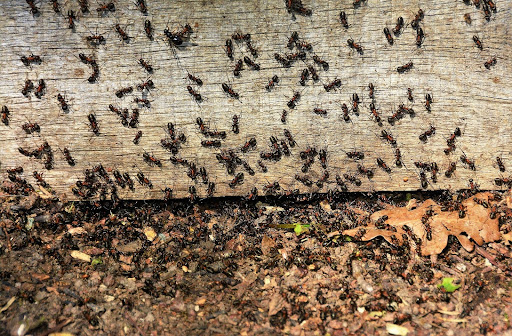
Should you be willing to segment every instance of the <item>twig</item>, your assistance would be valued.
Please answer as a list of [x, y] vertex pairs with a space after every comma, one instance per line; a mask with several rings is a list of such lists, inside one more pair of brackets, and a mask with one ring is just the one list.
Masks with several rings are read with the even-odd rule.
[[60, 331], [62, 328], [71, 322], [71, 319], [66, 319], [68, 320], [65, 320], [54, 327], [49, 329], [38, 335], [39, 336], [46, 336], [52, 333]]

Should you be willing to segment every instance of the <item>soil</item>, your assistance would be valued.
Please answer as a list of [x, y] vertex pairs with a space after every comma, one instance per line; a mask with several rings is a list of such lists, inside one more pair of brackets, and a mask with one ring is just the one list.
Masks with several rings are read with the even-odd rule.
[[[320, 195], [293, 197], [263, 197], [256, 200], [226, 199], [203, 200], [192, 204], [187, 201], [118, 202], [65, 202], [47, 195], [43, 198], [33, 195], [18, 197], [1, 197], [0, 209], [0, 335], [47, 335], [58, 332], [82, 335], [393, 335], [512, 335], [510, 320], [512, 313], [511, 248], [505, 240], [486, 244], [468, 253], [452, 235], [442, 254], [424, 258], [408, 245], [394, 245], [379, 237], [366, 243], [335, 233], [358, 225], [341, 219], [333, 209], [359, 209], [372, 213], [383, 208], [383, 204], [405, 205], [411, 195], [400, 194]], [[457, 289], [451, 292], [440, 285], [444, 278], [453, 278]], [[446, 194], [412, 195], [420, 200], [429, 197], [442, 201]], [[507, 216], [500, 219], [500, 231], [507, 233], [510, 228]]]

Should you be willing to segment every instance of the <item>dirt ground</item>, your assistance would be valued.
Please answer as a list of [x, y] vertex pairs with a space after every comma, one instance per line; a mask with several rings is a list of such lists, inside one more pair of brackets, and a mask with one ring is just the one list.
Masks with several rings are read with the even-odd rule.
[[[352, 208], [373, 212], [382, 208], [382, 203], [404, 206], [412, 195], [398, 194], [328, 195], [327, 196], [283, 197], [264, 197], [251, 201], [237, 199], [205, 200], [192, 204], [186, 201], [121, 202], [115, 205], [108, 202], [65, 202], [49, 197], [3, 197], [0, 206], [0, 335], [47, 335], [60, 332], [76, 335], [451, 335], [512, 335], [510, 323], [512, 312], [511, 247], [504, 242], [488, 243], [468, 253], [453, 236], [444, 251], [438, 256], [422, 257], [407, 245], [394, 246], [380, 237], [368, 242], [357, 242], [352, 238], [337, 234], [351, 224], [339, 219], [336, 210]], [[412, 196], [420, 200], [432, 197], [442, 201], [444, 194], [417, 194]], [[438, 286], [444, 278], [453, 278], [456, 290]], [[505, 217], [500, 222], [500, 230], [511, 230]]]

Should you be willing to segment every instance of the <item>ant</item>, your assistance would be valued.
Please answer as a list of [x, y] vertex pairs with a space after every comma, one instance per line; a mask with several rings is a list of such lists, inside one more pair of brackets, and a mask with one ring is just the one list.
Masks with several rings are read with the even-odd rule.
[[89, 113], [88, 118], [90, 125], [91, 129], [95, 135], [99, 136], [99, 127], [96, 119], [94, 115]]
[[68, 28], [74, 30], [75, 28], [75, 22], [76, 18], [75, 14], [73, 10], [68, 10], [67, 16], [68, 22]]
[[144, 175], [142, 172], [138, 172], [137, 174], [137, 178], [139, 182], [142, 186], [146, 186], [151, 189], [153, 188], [153, 185], [151, 181], [146, 177]]
[[481, 50], [483, 50], [483, 47], [481, 42], [478, 36], [476, 35], [474, 35], [473, 38], [473, 40], [478, 48]]
[[266, 173], [268, 170], [267, 168], [261, 160], [258, 160], [257, 162], [259, 167], [261, 168], [262, 172]]
[[350, 120], [349, 111], [347, 106], [344, 102], [341, 107], [342, 107], [343, 117], [343, 119], [346, 121], [344, 122], [349, 122]]
[[281, 146], [283, 150], [284, 155], [286, 156], [290, 156], [291, 154], [291, 153], [286, 142], [283, 140], [281, 140]]
[[297, 32], [295, 30], [291, 35], [288, 41], [287, 46], [289, 49], [293, 49], [294, 44], [299, 40], [299, 36]]
[[237, 115], [233, 115], [232, 120], [232, 129], [233, 133], [238, 134], [239, 132], [239, 117]]
[[340, 15], [340, 21], [342, 25], [345, 29], [348, 29], [349, 27], [348, 22], [346, 17], [346, 13], [343, 11], [341, 11], [339, 17]]
[[79, 5], [82, 12], [83, 13], [89, 13], [89, 5], [87, 1], [88, 0], [78, 0]]
[[235, 65], [233, 72], [233, 74], [235, 77], [239, 77], [240, 75], [240, 71], [242, 70], [243, 64], [242, 60], [240, 58]]
[[146, 0], [137, 0], [136, 4], [139, 10], [145, 15], [147, 14], [147, 7], [145, 1]]
[[134, 97], [134, 102], [138, 104], [140, 104], [144, 106], [149, 108], [150, 106], [151, 105], [149, 100], [148, 99], [140, 98], [136, 97], [135, 99]]
[[411, 88], [407, 88], [408, 100], [412, 102], [414, 99], [412, 94], [412, 90]]
[[281, 114], [281, 118], [280, 119], [282, 123], [286, 123], [287, 119], [288, 111], [284, 109], [283, 110]]
[[324, 84], [324, 88], [326, 92], [330, 92], [334, 87], [338, 88], [340, 87], [342, 83], [340, 79], [335, 79], [334, 81], [328, 84]]
[[63, 151], [64, 156], [67, 162], [70, 166], [74, 166], [75, 165], [75, 161], [72, 157], [69, 150], [70, 149], [64, 148]]
[[358, 110], [358, 108], [360, 101], [358, 96], [357, 93], [354, 93], [352, 97], [353, 112], [357, 114]]
[[357, 186], [361, 186], [362, 182], [356, 177], [345, 173], [343, 176], [345, 179], [346, 180], [353, 184]]
[[28, 56], [21, 56], [21, 58], [20, 58], [22, 62], [25, 66], [29, 66], [32, 64], [40, 64], [42, 61], [41, 57], [33, 54], [32, 54]]
[[417, 29], [419, 26], [420, 21], [424, 18], [424, 13], [422, 9], [419, 9], [419, 10], [415, 17], [411, 23], [411, 27], [414, 29]]
[[353, 151], [351, 152], [346, 152], [347, 157], [351, 159], [357, 160], [361, 160], [364, 159], [365, 156], [363, 152]]
[[439, 170], [438, 166], [436, 162], [432, 162], [431, 165], [431, 178], [433, 182], [433, 183], [437, 183], [437, 175], [439, 171]]
[[25, 84], [21, 92], [26, 98], [30, 92], [31, 91], [33, 90], [34, 86], [32, 81], [31, 80], [27, 80], [26, 79]]
[[93, 73], [88, 79], [89, 82], [92, 83], [96, 82], [99, 75], [99, 68], [97, 64], [95, 63], [91, 63], [91, 65], [93, 69]]
[[142, 131], [138, 131], [135, 136], [133, 140], [133, 143], [136, 145], [138, 145], [140, 141], [140, 137], [141, 138], [143, 133]]
[[258, 190], [255, 186], [246, 197], [247, 200], [252, 201], [256, 199], [258, 195]]
[[255, 70], [260, 70], [260, 65], [255, 63], [255, 62], [251, 60], [248, 56], [245, 56], [244, 58], [244, 62], [249, 66], [253, 68]]
[[1, 120], [4, 125], [8, 126], [9, 124], [9, 115], [10, 113], [7, 107], [8, 106], [2, 106], [1, 111]]
[[303, 70], [301, 74], [301, 78], [299, 82], [302, 86], [305, 86], [306, 84], [306, 80], [308, 79], [309, 75], [309, 71], [307, 68]]
[[245, 160], [242, 165], [243, 165], [244, 169], [248, 172], [249, 175], [254, 176], [255, 174], [254, 170], [251, 167]]
[[278, 83], [279, 83], [279, 77], [276, 75], [274, 75], [270, 80], [266, 86], [266, 90], [269, 91]]
[[217, 147], [215, 148], [221, 147], [221, 141], [219, 140], [202, 140], [201, 143], [202, 146], [205, 147]]
[[323, 169], [327, 169], [327, 154], [326, 150], [322, 149], [319, 152], [319, 158], [321, 165]]
[[114, 93], [119, 98], [121, 98], [127, 94], [129, 94], [133, 92], [133, 87], [131, 86], [128, 87], [120, 89]]
[[124, 29], [123, 30], [119, 24], [115, 24], [115, 29], [124, 42], [129, 42], [130, 38], [127, 34]]
[[96, 61], [91, 57], [89, 57], [82, 53], [80, 53], [79, 56], [80, 60], [85, 64], [96, 64]]
[[312, 65], [308, 65], [309, 72], [311, 73], [311, 78], [312, 76], [313, 81], [317, 82], [319, 79], [319, 77], [315, 69]]
[[313, 111], [316, 114], [321, 115], [325, 115], [323, 116], [327, 115], [327, 110], [318, 108], [314, 108]]
[[374, 117], [376, 122], [380, 124], [381, 123], [381, 119], [380, 116], [377, 111], [375, 107], [375, 105], [372, 101], [372, 103], [370, 103], [370, 108], [371, 112]]
[[284, 129], [284, 134], [287, 139], [289, 144], [291, 148], [295, 147], [296, 143], [294, 139], [291, 134], [291, 133], [288, 129]]
[[246, 45], [250, 52], [252, 56], [256, 58], [257, 56], [258, 58], [258, 53], [257, 49], [254, 48], [251, 43], [250, 40], [246, 40]]
[[250, 41], [251, 37], [251, 35], [249, 34], [243, 34], [239, 32], [232, 34], [231, 38], [237, 42], [244, 41]]
[[193, 180], [195, 180], [199, 174], [199, 173], [195, 164], [194, 163], [190, 163], [192, 164], [189, 164], [189, 169], [187, 173], [187, 176]]
[[307, 187], [311, 187], [313, 184], [313, 182], [305, 176], [301, 176], [297, 174], [295, 175], [295, 179], [303, 184]]
[[416, 43], [417, 47], [421, 47], [422, 44], [424, 40], [424, 33], [422, 28], [420, 27], [418, 27], [416, 31], [417, 32], [416, 39]]
[[470, 25], [472, 22], [472, 21], [471, 17], [469, 13], [465, 13], [467, 14], [464, 14], [464, 19], [466, 23], [466, 24]]
[[435, 134], [436, 129], [435, 127], [431, 125], [430, 128], [419, 136], [419, 140], [423, 141], [421, 142], [426, 142], [428, 138], [429, 137]]
[[455, 162], [451, 162], [448, 168], [445, 172], [445, 176], [449, 178], [451, 177], [456, 169], [456, 164]]
[[476, 170], [475, 166], [474, 161], [468, 159], [466, 155], [464, 154], [460, 156], [460, 158], [461, 162], [465, 164], [472, 170]]
[[[132, 111], [131, 119], [128, 125], [132, 128], [136, 128], [138, 124], [139, 114], [139, 110], [135, 108]], [[127, 119], [127, 115], [122, 118], [125, 120]], [[126, 112], [127, 114], [127, 109], [125, 109]]]
[[357, 168], [359, 172], [360, 173], [367, 176], [370, 180], [374, 175], [373, 170], [366, 168], [360, 164], [359, 165], [358, 163]]
[[287, 59], [281, 56], [280, 54], [276, 53], [274, 55], [275, 60], [279, 62], [283, 67], [287, 68], [291, 66], [291, 62]]
[[94, 35], [86, 36], [86, 41], [90, 43], [93, 46], [97, 46], [106, 42], [106, 39], [101, 35], [96, 35], [92, 34]]
[[146, 61], [142, 58], [141, 57], [138, 61], [138, 62], [148, 73], [152, 73], [153, 71], [153, 67]]
[[193, 81], [199, 86], [202, 86], [203, 85], [203, 81], [199, 78], [189, 73], [188, 74], [188, 78]]
[[384, 33], [389, 44], [392, 45], [393, 45], [394, 41], [392, 35], [391, 35], [389, 30], [386, 26], [383, 30]]
[[43, 175], [42, 173], [38, 173], [37, 171], [34, 171], [33, 174], [34, 177], [37, 181], [42, 187], [47, 188], [49, 187], [49, 184], [44, 180]]
[[426, 175], [427, 174], [423, 171], [420, 172], [420, 177], [421, 187], [422, 189], [426, 189], [428, 187], [428, 183]]
[[377, 163], [379, 167], [383, 169], [387, 174], [391, 173], [391, 169], [381, 158], [377, 158]]
[[396, 146], [396, 141], [391, 134], [384, 130], [382, 130], [381, 133], [381, 138], [385, 139], [388, 142], [393, 146]]
[[373, 83], [369, 83], [368, 87], [369, 91], [369, 98], [371, 99], [375, 99], [374, 92], [374, 87]]
[[155, 88], [153, 81], [150, 79], [145, 82], [141, 83], [143, 84], [138, 84], [137, 87], [140, 91], [143, 91], [145, 89], [149, 91], [150, 90]]
[[495, 66], [497, 62], [497, 60], [495, 57], [490, 59], [484, 63], [485, 68], [489, 70], [492, 67], [490, 66]]
[[319, 58], [318, 56], [314, 55], [313, 57], [313, 61], [317, 64], [323, 67], [324, 71], [327, 71], [329, 69], [329, 65], [326, 61]]
[[301, 95], [299, 92], [295, 92], [293, 97], [288, 101], [287, 106], [291, 109], [295, 108], [296, 106], [296, 102], [300, 99]]
[[229, 182], [229, 186], [230, 188], [234, 188], [238, 185], [243, 183], [244, 178], [244, 174], [240, 172], [241, 173], [236, 174], [236, 175], [233, 179], [233, 180]]
[[150, 20], [145, 20], [144, 23], [144, 29], [145, 33], [149, 40], [153, 41], [153, 29]]
[[401, 35], [400, 34], [403, 26], [404, 25], [404, 21], [402, 17], [398, 17], [397, 22], [397, 23], [394, 29], [392, 30], [395, 36]]
[[410, 62], [406, 64], [401, 66], [397, 67], [397, 72], [399, 73], [403, 73], [410, 70], [413, 66], [413, 62]]
[[202, 100], [202, 96], [198, 93], [189, 85], [188, 87], [187, 85], [187, 89], [190, 95], [192, 95], [197, 102], [201, 102]]
[[60, 12], [60, 5], [57, 0], [51, 0], [52, 6], [53, 9], [55, 13], [59, 14]]
[[227, 39], [225, 44], [226, 48], [226, 53], [229, 59], [230, 58], [232, 61], [233, 57], [233, 46], [232, 41], [231, 39]]
[[134, 185], [133, 181], [130, 176], [129, 173], [125, 172], [124, 174], [123, 172], [123, 177], [126, 183], [130, 189], [131, 190], [133, 191], [134, 189]]
[[36, 89], [35, 95], [39, 100], [44, 95], [46, 86], [45, 82], [42, 78], [41, 80], [40, 78], [38, 87]]
[[501, 172], [505, 172], [505, 170], [506, 170], [502, 160], [501, 157], [496, 157], [496, 159], [499, 169]]
[[348, 39], [347, 42], [348, 46], [353, 49], [357, 51], [359, 54], [363, 54], [363, 49], [359, 44], [355, 43], [353, 39]]
[[63, 96], [59, 93], [57, 96], [57, 98], [61, 106], [62, 110], [66, 113], [69, 111], [69, 107]]
[[222, 83], [222, 89], [230, 96], [236, 99], [239, 99], [239, 94], [232, 89], [228, 84], [224, 83]]
[[36, 123], [26, 123], [22, 125], [22, 129], [28, 134], [31, 134], [35, 132], [40, 132], [40, 126]]
[[34, 16], [38, 16], [40, 12], [39, 13], [39, 9], [35, 6], [34, 1], [35, 0], [26, 0], [27, 4], [29, 5], [31, 14]]
[[264, 187], [267, 193], [274, 193], [281, 189], [280, 185], [277, 181], [275, 182], [266, 184]]
[[109, 2], [111, 3], [104, 4], [97, 8], [96, 11], [97, 9], [98, 14], [103, 15], [108, 12], [115, 12], [116, 9], [114, 4], [113, 2]]
[[213, 195], [215, 191], [215, 183], [213, 182], [209, 182], [208, 185], [207, 190], [206, 192], [208, 197], [213, 197]]

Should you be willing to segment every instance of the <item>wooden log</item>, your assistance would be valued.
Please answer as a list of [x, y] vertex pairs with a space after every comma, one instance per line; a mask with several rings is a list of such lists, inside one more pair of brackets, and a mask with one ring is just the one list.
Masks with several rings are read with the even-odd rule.
[[[431, 172], [426, 172], [427, 190], [467, 188], [469, 178], [485, 189], [497, 188], [494, 178], [507, 177], [512, 166], [509, 114], [512, 100], [512, 50], [508, 32], [511, 20], [512, 2], [499, 1], [487, 21], [483, 9], [457, 1], [444, 0], [421, 4], [424, 16], [419, 24], [425, 35], [417, 47], [417, 30], [410, 27], [421, 2], [368, 0], [355, 7], [352, 1], [303, 1], [304, 7], [312, 10], [312, 16], [289, 13], [285, 1], [181, 1], [147, 0], [147, 15], [143, 14], [132, 0], [115, 0], [115, 11], [99, 15], [96, 9], [101, 5], [90, 1], [90, 13], [82, 13], [76, 1], [61, 2], [61, 14], [54, 13], [50, 2], [34, 3], [40, 14], [33, 15], [27, 2], [8, 0], [0, 4], [2, 43], [0, 50], [0, 104], [9, 108], [9, 125], [0, 124], [1, 171], [20, 166], [24, 167], [24, 178], [35, 184], [31, 171], [41, 172], [54, 191], [74, 197], [70, 190], [77, 180], [84, 180], [84, 171], [101, 163], [113, 180], [112, 171], [128, 172], [135, 181], [135, 191], [118, 188], [119, 197], [129, 199], [161, 198], [165, 187], [173, 188], [175, 197], [187, 197], [191, 185], [195, 185], [200, 197], [206, 196], [207, 185], [188, 177], [189, 168], [169, 162], [171, 153], [161, 146], [161, 139], [170, 138], [166, 131], [168, 122], [174, 123], [176, 132], [187, 137], [175, 156], [205, 168], [218, 196], [247, 195], [254, 186], [263, 194], [267, 184], [278, 182], [282, 191], [298, 189], [302, 192], [322, 192], [337, 188], [336, 175], [352, 174], [362, 181], [359, 187], [345, 180], [349, 191], [421, 190], [421, 171], [413, 162], [437, 163], [439, 170], [436, 184], [431, 177]], [[261, 153], [273, 151], [270, 136], [285, 141], [284, 129], [289, 130], [297, 142], [289, 157], [283, 154], [276, 160], [262, 160], [269, 169], [265, 174], [258, 166]], [[312, 51], [305, 51], [306, 57], [285, 68], [273, 57], [276, 52], [284, 57], [299, 51], [287, 49], [288, 40], [295, 30], [302, 43], [311, 43]], [[215, 157], [231, 150], [255, 171], [253, 177], [239, 164], [233, 173], [244, 173], [243, 183], [230, 188], [234, 176]], [[318, 155], [307, 173], [300, 172], [305, 161], [299, 154], [310, 147], [326, 151], [328, 179], [322, 184], [316, 184], [324, 174]], [[46, 170], [41, 159], [20, 155], [18, 147], [33, 151], [45, 142], [49, 142], [54, 155], [53, 169]], [[218, 149], [201, 146], [203, 140], [214, 140], [201, 133], [196, 121], [199, 116], [210, 130], [227, 132]], [[140, 116], [135, 128], [123, 126], [120, 117], [109, 109], [110, 104], [120, 109], [139, 109]], [[225, 43], [235, 33], [250, 34], [250, 42], [259, 55], [255, 58], [244, 41], [233, 41], [233, 59], [227, 58]], [[172, 45], [163, 30], [176, 34], [188, 23], [193, 31], [181, 46]], [[393, 29], [399, 16], [404, 18], [404, 27], [390, 46], [383, 31], [384, 27]], [[236, 61], [248, 57], [261, 66], [258, 72], [245, 63], [239, 77], [233, 75]], [[80, 61], [79, 53], [95, 58], [99, 69], [97, 81], [90, 83], [93, 67]], [[383, 130], [392, 135], [402, 156], [403, 166], [395, 166], [395, 147], [381, 136]], [[309, 66], [315, 68], [320, 80], [307, 79], [304, 86], [300, 85], [301, 72]], [[415, 111], [391, 124], [387, 120], [402, 105]], [[446, 156], [447, 140], [458, 126], [462, 135], [456, 138], [454, 151]], [[24, 66], [21, 56], [41, 55], [42, 63]], [[28, 122], [40, 124], [41, 131], [27, 135], [21, 126]], [[257, 141], [257, 149], [242, 153], [240, 147], [253, 136]], [[136, 183], [136, 174], [142, 172], [152, 183], [152, 189]], [[154, 40], [149, 40], [144, 31], [144, 20], [152, 21]], [[26, 98], [21, 92], [28, 78], [36, 87]], [[144, 162], [144, 152], [161, 160], [161, 167]], [[44, 79], [46, 88], [40, 100], [34, 94], [40, 79]], [[150, 78], [155, 88], [142, 92], [136, 87]], [[87, 41], [87, 36], [104, 36], [105, 42], [96, 46]], [[132, 86], [134, 91], [121, 98], [116, 97], [116, 90]], [[436, 132], [424, 142], [418, 137], [433, 125]], [[349, 159], [346, 152], [363, 151], [364, 160]], [[97, 121], [99, 133], [94, 135], [88, 117], [92, 113]], [[137, 61], [143, 57], [155, 70], [149, 74]], [[460, 161], [461, 154], [474, 161], [475, 172]], [[69, 166], [63, 154], [67, 147], [77, 164]], [[379, 126], [369, 108], [372, 102], [383, 121]], [[223, 82], [239, 94], [238, 100], [223, 91]], [[310, 188], [294, 178], [297, 174], [315, 182]], [[359, 164], [374, 171], [370, 179], [357, 169]], [[326, 71], [312, 60], [316, 56], [330, 64]], [[342, 85], [327, 92], [324, 87], [338, 78]], [[292, 110], [286, 105], [297, 91], [301, 94]], [[268, 92], [265, 87], [275, 74], [280, 81]], [[238, 115], [240, 133], [232, 132], [232, 118]], [[444, 173], [453, 161], [457, 167], [450, 179]], [[75, 12], [75, 29], [69, 29], [68, 13]], [[502, 157], [507, 172], [499, 172], [496, 156]], [[390, 174], [378, 167], [379, 157], [391, 168]], [[57, 97], [60, 93], [70, 107], [64, 112]], [[352, 111], [354, 93], [359, 96], [358, 114]], [[347, 13], [348, 29], [340, 23], [340, 11]], [[363, 48], [361, 53], [347, 45], [348, 38]], [[200, 86], [188, 78], [188, 73], [201, 78], [204, 84]], [[348, 105], [350, 120], [344, 121], [342, 103]], [[116, 23], [130, 38], [124, 41], [115, 28]], [[150, 107], [135, 103], [134, 98], [149, 99]], [[186, 86], [201, 94], [202, 101], [196, 101]], [[432, 96], [431, 110], [425, 108], [425, 94]], [[397, 67], [413, 63], [410, 70], [399, 73]], [[477, 48], [472, 35], [478, 35], [484, 49]], [[132, 143], [137, 131], [143, 131], [139, 144]], [[483, 63], [495, 57], [497, 63], [486, 68]], [[407, 99], [407, 88], [413, 89], [414, 102]], [[369, 97], [369, 82], [374, 85], [374, 100]], [[285, 122], [280, 122], [283, 109], [289, 111]], [[472, 24], [465, 23], [464, 14], [471, 14]], [[315, 108], [327, 110], [325, 115], [314, 113]]]

